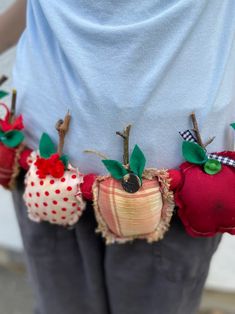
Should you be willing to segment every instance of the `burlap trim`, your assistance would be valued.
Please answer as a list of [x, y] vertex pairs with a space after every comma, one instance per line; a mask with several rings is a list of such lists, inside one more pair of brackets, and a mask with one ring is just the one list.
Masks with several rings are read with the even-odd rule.
[[16, 184], [16, 180], [19, 174], [21, 168], [19, 162], [21, 154], [23, 151], [25, 147], [25, 145], [24, 144], [20, 144], [16, 149], [16, 151], [12, 173], [10, 181], [8, 187], [9, 190], [13, 190], [15, 188]]
[[110, 177], [110, 175], [102, 176], [98, 176], [95, 181], [93, 185], [93, 202], [94, 210], [98, 226], [96, 230], [97, 233], [101, 233], [105, 239], [107, 244], [111, 244], [116, 242], [120, 244], [133, 241], [135, 239], [146, 239], [148, 243], [151, 243], [158, 240], [162, 239], [166, 231], [169, 229], [170, 223], [174, 208], [174, 198], [173, 193], [170, 189], [170, 179], [168, 171], [164, 169], [160, 170], [153, 168], [144, 169], [143, 178], [148, 179], [152, 179], [157, 176], [159, 182], [163, 200], [163, 205], [161, 218], [160, 222], [155, 230], [151, 233], [146, 234], [127, 237], [119, 237], [112, 232], [109, 228], [102, 216], [100, 212], [98, 204], [99, 188], [99, 182], [100, 182]]

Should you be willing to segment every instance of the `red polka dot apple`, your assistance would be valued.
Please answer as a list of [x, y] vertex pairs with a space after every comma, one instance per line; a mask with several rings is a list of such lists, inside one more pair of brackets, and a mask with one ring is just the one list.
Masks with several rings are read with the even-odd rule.
[[106, 240], [107, 244], [115, 242], [124, 243], [138, 238], [145, 239], [149, 242], [157, 241], [163, 237], [169, 226], [174, 207], [173, 198], [173, 193], [169, 190], [170, 180], [168, 172], [164, 170], [150, 169], [144, 169], [146, 161], [143, 153], [136, 144], [129, 160], [129, 147], [128, 149], [129, 140], [130, 124], [123, 133], [117, 132], [124, 140], [124, 153], [123, 164], [118, 161], [105, 159], [102, 161], [111, 175], [97, 176], [93, 185], [94, 208], [98, 224], [97, 232], [101, 233]]
[[39, 148], [39, 153], [33, 152], [30, 159], [29, 158], [30, 167], [25, 180], [26, 187], [24, 195], [24, 199], [28, 210], [28, 214], [30, 219], [37, 222], [44, 221], [59, 225], [68, 226], [74, 225], [79, 219], [85, 207], [85, 203], [80, 189], [80, 185], [83, 181], [83, 175], [68, 162], [68, 157], [62, 154], [64, 139], [69, 127], [70, 120], [70, 116], [68, 113], [64, 120], [60, 120], [57, 128], [60, 139], [58, 151], [48, 134], [44, 133], [41, 138]]
[[[26, 164], [25, 161], [29, 154], [30, 154], [30, 150], [26, 148], [23, 144], [24, 136], [22, 132], [23, 128], [24, 128], [22, 116], [16, 117], [15, 116], [16, 92], [17, 91], [13, 90], [11, 112], [5, 104], [1, 103], [0, 106], [0, 185], [7, 189], [12, 189], [15, 187], [16, 179], [20, 171], [20, 167], [26, 168]], [[5, 92], [0, 90], [0, 98], [5, 96], [8, 94]]]
[[206, 237], [225, 232], [235, 234], [235, 152], [230, 151], [226, 151], [218, 153], [209, 154], [206, 150], [206, 146], [202, 142], [195, 115], [193, 113], [192, 116], [196, 138], [188, 131], [180, 133], [186, 139], [183, 143], [182, 149], [184, 158], [188, 161], [180, 165], [181, 177], [181, 182], [175, 192], [175, 201], [178, 208], [178, 214], [184, 225], [188, 234], [195, 237], [200, 236]]

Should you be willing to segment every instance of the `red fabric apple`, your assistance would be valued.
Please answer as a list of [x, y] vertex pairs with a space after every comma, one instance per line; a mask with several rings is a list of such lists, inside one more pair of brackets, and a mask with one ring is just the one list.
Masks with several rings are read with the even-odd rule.
[[0, 110], [1, 114], [0, 121], [0, 184], [5, 188], [9, 189], [13, 189], [15, 185], [16, 179], [19, 173], [20, 169], [20, 165], [21, 155], [25, 149], [24, 145], [22, 143], [24, 139], [24, 134], [20, 131], [24, 128], [22, 116], [16, 117], [11, 113], [5, 104], [0, 104]]
[[[231, 234], [235, 234], [235, 152], [228, 151], [212, 154], [207, 154], [205, 148], [200, 146], [196, 143], [183, 142], [183, 154], [188, 162], [184, 162], [180, 167], [182, 179], [178, 187], [175, 192], [175, 202], [178, 208], [178, 214], [182, 221], [188, 234], [195, 237], [199, 236], [208, 237], [213, 236], [218, 233], [222, 233], [227, 232]], [[187, 147], [192, 147], [194, 151], [191, 155], [186, 152]], [[213, 157], [218, 160], [209, 159]], [[219, 157], [227, 157], [222, 159]]]

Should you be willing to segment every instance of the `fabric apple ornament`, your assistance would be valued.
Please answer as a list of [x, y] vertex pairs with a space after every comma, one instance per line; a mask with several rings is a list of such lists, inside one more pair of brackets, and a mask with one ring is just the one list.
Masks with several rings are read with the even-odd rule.
[[206, 147], [213, 139], [209, 140], [206, 144], [203, 144], [198, 127], [197, 121], [194, 112], [191, 116], [193, 121], [195, 136], [188, 130], [180, 133], [185, 140], [182, 146], [183, 157], [187, 160], [180, 167], [182, 179], [180, 184], [175, 193], [175, 201], [178, 208], [178, 214], [184, 225], [188, 234], [195, 237], [200, 236], [208, 237], [213, 236], [217, 233], [222, 233], [227, 232], [235, 235], [235, 152], [231, 151], [226, 151], [218, 153], [207, 153]]
[[83, 199], [82, 194], [80, 189], [80, 185], [83, 181], [83, 175], [69, 163], [67, 156], [62, 154], [65, 136], [69, 128], [71, 115], [67, 114], [64, 120], [60, 120], [57, 124], [57, 128], [59, 135], [59, 144], [58, 151], [48, 134], [44, 133], [41, 138], [39, 148], [39, 152], [33, 152], [30, 157], [29, 161], [30, 167], [25, 179], [26, 188], [25, 189], [24, 198], [28, 211], [28, 215], [30, 219], [37, 222], [46, 221], [56, 225], [69, 226], [74, 225], [79, 219], [85, 207], [86, 203]]
[[[0, 102], [0, 185], [7, 189], [11, 189], [11, 190], [15, 187], [16, 179], [20, 171], [22, 165], [25, 165], [24, 160], [28, 156], [26, 156], [29, 151], [23, 143], [24, 135], [22, 131], [24, 127], [23, 120], [22, 116], [15, 117], [16, 95], [16, 90], [13, 90], [12, 99], [11, 110], [4, 104]], [[5, 97], [8, 93], [0, 90], [0, 98]]]
[[136, 239], [145, 239], [149, 242], [157, 241], [163, 237], [164, 233], [168, 230], [174, 207], [173, 194], [169, 189], [170, 183], [170, 178], [167, 170], [145, 169], [146, 160], [144, 154], [136, 144], [129, 160], [129, 139], [130, 125], [125, 128], [123, 133], [117, 132], [124, 140], [124, 149], [123, 164], [118, 161], [114, 160], [103, 159], [102, 162], [110, 173], [110, 175], [101, 176], [97, 176], [93, 186], [94, 208], [96, 217], [98, 224], [97, 232], [101, 233], [106, 240], [107, 245], [115, 242], [122, 243]]

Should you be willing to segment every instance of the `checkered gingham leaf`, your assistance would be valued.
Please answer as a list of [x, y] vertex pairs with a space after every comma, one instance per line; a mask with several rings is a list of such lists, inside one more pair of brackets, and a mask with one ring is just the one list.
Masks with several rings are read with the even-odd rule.
[[181, 136], [182, 136], [185, 141], [187, 141], [197, 143], [197, 141], [195, 137], [193, 135], [190, 130], [184, 130], [186, 131], [179, 132]]
[[[230, 166], [235, 167], [235, 160], [228, 158], [229, 157], [220, 156], [216, 154], [210, 154], [210, 153], [206, 155], [209, 159], [213, 159], [217, 160], [223, 164]], [[180, 134], [186, 142], [187, 141], [197, 143], [197, 141], [195, 137], [193, 135], [190, 130], [187, 130], [179, 132]]]
[[235, 167], [235, 160], [228, 158], [229, 157], [220, 156], [216, 154], [209, 154], [207, 155], [209, 159], [213, 159], [217, 160], [223, 164], [230, 166]]

